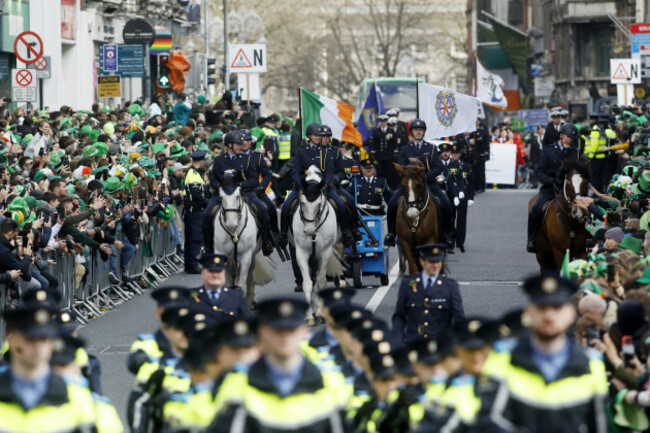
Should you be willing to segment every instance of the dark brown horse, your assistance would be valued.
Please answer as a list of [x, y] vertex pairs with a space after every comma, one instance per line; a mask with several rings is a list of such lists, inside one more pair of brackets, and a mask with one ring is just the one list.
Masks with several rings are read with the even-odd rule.
[[425, 168], [417, 158], [409, 158], [409, 166], [402, 166], [396, 163], [394, 165], [402, 177], [401, 182], [404, 191], [404, 195], [399, 204], [396, 222], [396, 233], [399, 238], [402, 252], [408, 263], [410, 275], [420, 272], [420, 266], [415, 249], [419, 245], [437, 242], [439, 238], [438, 227], [438, 216], [434, 199], [427, 186], [425, 174]]
[[[589, 164], [565, 162], [562, 169], [566, 174], [562, 189], [555, 198], [551, 200], [547, 210], [543, 208], [542, 222], [536, 233], [536, 242], [537, 246], [536, 257], [541, 269], [560, 270], [567, 250], [569, 250], [570, 260], [587, 257], [586, 242], [592, 235], [586, 230], [584, 222], [589, 212], [581, 202], [588, 196]], [[529, 212], [537, 197], [536, 194], [529, 202]]]

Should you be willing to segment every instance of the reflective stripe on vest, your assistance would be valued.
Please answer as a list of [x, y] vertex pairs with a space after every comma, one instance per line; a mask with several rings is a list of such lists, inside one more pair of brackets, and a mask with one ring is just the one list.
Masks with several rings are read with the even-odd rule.
[[284, 134], [279, 136], [279, 147], [278, 160], [286, 160], [290, 159], [291, 143], [290, 139], [290, 135]]
[[595, 153], [599, 150], [606, 147], [607, 143], [607, 138], [596, 128], [591, 131], [589, 140], [588, 145], [585, 149], [585, 153], [589, 156], [590, 159], [604, 159], [607, 155], [604, 153]]

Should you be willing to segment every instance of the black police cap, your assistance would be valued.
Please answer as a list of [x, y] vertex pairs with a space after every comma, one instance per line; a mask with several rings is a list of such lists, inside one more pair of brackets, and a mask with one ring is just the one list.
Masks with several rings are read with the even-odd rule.
[[204, 160], [207, 154], [207, 152], [203, 150], [199, 150], [201, 151], [196, 151], [190, 154], [191, 159], [194, 161], [199, 161]]
[[181, 316], [178, 320], [178, 325], [183, 331], [186, 336], [191, 339], [203, 337], [205, 335], [214, 334], [214, 333], [219, 321], [212, 311], [205, 308], [198, 304], [188, 304], [188, 313]]
[[171, 304], [166, 307], [161, 316], [161, 321], [165, 324], [172, 327], [176, 328], [181, 329], [186, 316], [190, 316], [191, 310], [189, 305], [177, 304]]
[[462, 153], [462, 150], [460, 145], [456, 143], [454, 143], [451, 147], [451, 152], [454, 153]]
[[354, 338], [364, 343], [368, 341], [377, 341], [382, 338], [388, 338], [390, 335], [390, 331], [386, 322], [380, 319], [374, 317], [369, 319], [361, 321], [352, 329], [350, 331]]
[[531, 303], [541, 305], [562, 305], [568, 302], [573, 294], [578, 290], [578, 285], [570, 280], [559, 276], [553, 273], [544, 273], [529, 277], [524, 282], [523, 288], [530, 299]]
[[389, 378], [393, 376], [398, 372], [393, 350], [393, 344], [387, 340], [383, 340], [372, 344], [364, 345], [364, 353], [368, 358], [373, 377], [377, 379]]
[[320, 134], [321, 126], [319, 123], [313, 122], [309, 124], [308, 124], [305, 131], [305, 135], [318, 135]]
[[336, 304], [331, 307], [329, 312], [334, 322], [338, 327], [348, 329], [348, 326], [352, 324], [356, 321], [360, 321], [372, 317], [372, 313], [361, 306], [353, 304], [345, 304]]
[[418, 246], [416, 250], [420, 255], [423, 259], [430, 261], [440, 261], [444, 260], [446, 250], [448, 245], [440, 243], [434, 243], [432, 244], [426, 244]]
[[409, 124], [411, 130], [418, 128], [425, 129], [426, 131], [426, 123], [421, 119], [417, 118], [410, 122], [410, 126]]
[[40, 338], [48, 338], [58, 336], [58, 329], [53, 317], [56, 310], [52, 305], [31, 303], [18, 306], [17, 308], [4, 311], [2, 315], [7, 323], [8, 327], [16, 330], [27, 337]]
[[78, 317], [79, 317], [77, 313], [70, 309], [64, 309], [56, 313], [54, 319], [58, 326], [61, 334], [70, 334], [80, 327], [77, 321]]
[[322, 299], [323, 305], [328, 307], [336, 303], [340, 302], [349, 303], [351, 299], [355, 294], [355, 290], [348, 288], [329, 288], [318, 291], [318, 296]]
[[426, 364], [435, 364], [441, 361], [452, 352], [453, 346], [451, 338], [447, 335], [441, 335], [436, 339], [431, 339], [419, 338], [413, 341], [409, 346], [409, 351], [408, 356], [410, 361], [414, 363], [416, 362]]
[[207, 362], [211, 361], [215, 361], [219, 348], [218, 340], [212, 336], [200, 336], [202, 337], [190, 339], [188, 346], [183, 355], [182, 362], [186, 369], [193, 370], [202, 370]]
[[451, 143], [443, 142], [438, 147], [439, 151], [442, 152], [450, 152], [452, 148], [453, 147], [449, 144]]
[[224, 137], [224, 142], [226, 145], [234, 143], [239, 143], [239, 144], [243, 143], [244, 139], [243, 135], [238, 130], [234, 130], [227, 133]]
[[479, 349], [487, 345], [489, 342], [485, 333], [480, 332], [481, 328], [491, 320], [483, 317], [476, 316], [474, 317], [468, 317], [455, 323], [452, 327], [453, 334], [455, 343], [459, 346], [468, 349]]
[[222, 271], [226, 269], [228, 260], [228, 256], [221, 254], [203, 254], [199, 259], [201, 266], [205, 269], [212, 271]]
[[62, 299], [62, 295], [58, 290], [54, 289], [45, 289], [39, 288], [37, 289], [30, 289], [23, 293], [21, 299], [24, 304], [34, 304], [49, 305], [56, 308]]
[[361, 167], [366, 168], [373, 168], [374, 166], [373, 161], [370, 159], [364, 159], [360, 161], [360, 163]]
[[78, 349], [83, 348], [85, 344], [84, 340], [68, 334], [61, 334], [53, 340], [53, 352], [50, 360], [51, 364], [62, 366], [67, 365], [75, 361]]
[[157, 302], [158, 306], [163, 307], [168, 304], [181, 303], [185, 303], [189, 299], [190, 295], [188, 289], [184, 287], [173, 285], [156, 288], [151, 294], [152, 298]]
[[309, 305], [304, 299], [300, 299], [285, 297], [276, 297], [263, 300], [259, 302], [257, 307], [258, 311], [258, 321], [260, 325], [265, 325], [275, 329], [286, 329], [288, 330], [295, 329], [303, 325]]
[[216, 333], [221, 344], [232, 347], [249, 347], [253, 345], [257, 342], [257, 337], [253, 321], [241, 318], [230, 318], [230, 317], [220, 321], [217, 327]]

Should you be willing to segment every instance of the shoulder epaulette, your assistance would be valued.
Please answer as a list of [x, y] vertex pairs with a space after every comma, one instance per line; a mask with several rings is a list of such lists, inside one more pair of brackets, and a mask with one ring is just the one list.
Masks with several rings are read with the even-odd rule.
[[154, 334], [150, 333], [145, 333], [147, 334], [140, 334], [138, 337], [139, 340], [147, 341], [148, 340], [154, 340], [155, 338]]
[[505, 338], [507, 339], [498, 340], [493, 346], [494, 350], [499, 353], [507, 353], [511, 352], [516, 346], [518, 342], [516, 338]]

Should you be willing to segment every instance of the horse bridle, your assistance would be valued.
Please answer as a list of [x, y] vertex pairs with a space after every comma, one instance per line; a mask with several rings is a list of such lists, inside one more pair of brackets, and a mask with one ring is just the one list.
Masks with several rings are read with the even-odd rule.
[[581, 222], [587, 217], [584, 215], [581, 219], [577, 219], [571, 215], [572, 208], [572, 204], [575, 199], [579, 197], [583, 197], [585, 196], [578, 192], [571, 196], [568, 195], [566, 189], [568, 182], [569, 181], [565, 178], [563, 185], [562, 192], [563, 197], [567, 202], [569, 207], [568, 211], [562, 207], [562, 205], [558, 200], [558, 208], [564, 213], [571, 218]]
[[[299, 205], [299, 215], [303, 224], [308, 223], [312, 223], [316, 224], [320, 220], [311, 237], [312, 249], [311, 255], [315, 257], [315, 250], [318, 231], [326, 220], [329, 213], [329, 208], [327, 205], [327, 200], [324, 193], [322, 191], [319, 196], [321, 202], [318, 209], [317, 213], [314, 219], [309, 219], [304, 216], [302, 208], [302, 204]], [[327, 210], [327, 213], [323, 216], [324, 210]]]
[[219, 222], [221, 226], [228, 235], [233, 243], [233, 256], [235, 264], [235, 274], [233, 279], [236, 280], [238, 275], [239, 268], [238, 257], [238, 244], [239, 238], [247, 226], [248, 220], [248, 212], [246, 212], [241, 230], [237, 234], [236, 227], [234, 233], [226, 228], [224, 219], [225, 215], [229, 212], [234, 212], [241, 216], [244, 201], [241, 195], [238, 198], [238, 208], [227, 208], [222, 205], [221, 210], [219, 217]]

